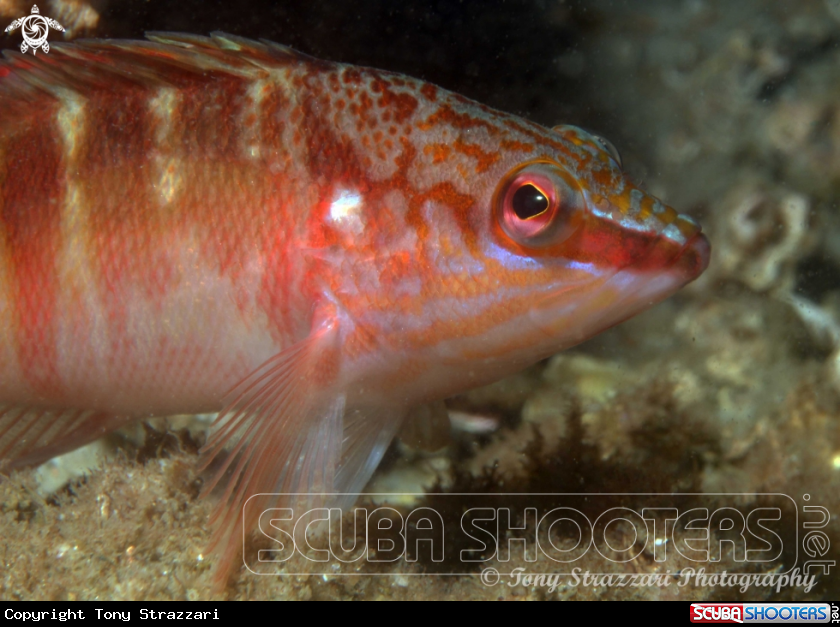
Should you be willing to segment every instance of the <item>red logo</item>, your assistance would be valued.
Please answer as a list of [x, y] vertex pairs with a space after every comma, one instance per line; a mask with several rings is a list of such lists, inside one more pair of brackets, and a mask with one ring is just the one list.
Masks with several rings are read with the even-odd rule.
[[744, 618], [743, 606], [740, 604], [709, 604], [693, 603], [690, 607], [690, 620], [694, 623], [742, 623]]

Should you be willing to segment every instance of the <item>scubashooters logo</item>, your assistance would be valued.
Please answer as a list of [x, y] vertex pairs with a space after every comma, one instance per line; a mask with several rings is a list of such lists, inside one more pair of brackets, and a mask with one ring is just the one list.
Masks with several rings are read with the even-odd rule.
[[[743, 593], [753, 587], [812, 589], [819, 578], [829, 574], [836, 562], [830, 558], [830, 540], [824, 529], [832, 521], [828, 509], [809, 503], [800, 507], [792, 497], [782, 494], [628, 494], [436, 494], [436, 503], [451, 499], [454, 507], [395, 508], [384, 504], [379, 494], [357, 495], [361, 505], [348, 513], [336, 508], [278, 507], [252, 513], [252, 499], [246, 503], [243, 514], [257, 519], [259, 534], [256, 558], [245, 563], [253, 574], [396, 575], [417, 574], [412, 564], [422, 560], [425, 574], [478, 575], [485, 586], [564, 587], [703, 587], [736, 588]], [[633, 496], [638, 507], [617, 506], [616, 496]], [[280, 501], [305, 495], [278, 495]]]
[[47, 39], [50, 28], [63, 32], [65, 31], [64, 27], [56, 21], [47, 17], [41, 16], [37, 5], [33, 5], [30, 15], [25, 17], [14, 20], [5, 30], [6, 33], [11, 33], [20, 28], [22, 29], [23, 42], [20, 47], [22, 53], [32, 50], [33, 56], [40, 47], [45, 53], [49, 53], [49, 45]]

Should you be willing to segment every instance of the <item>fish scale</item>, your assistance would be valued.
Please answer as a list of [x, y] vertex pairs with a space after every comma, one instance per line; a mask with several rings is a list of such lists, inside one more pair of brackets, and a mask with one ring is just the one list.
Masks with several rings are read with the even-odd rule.
[[[240, 513], [248, 497], [261, 493], [307, 492], [306, 503], [350, 503], [318, 495], [361, 491], [408, 411], [504, 376], [592, 336], [665, 298], [704, 272], [710, 248], [698, 225], [630, 183], [603, 140], [572, 126], [548, 129], [407, 76], [314, 59], [278, 45], [216, 33], [210, 37], [157, 33], [144, 42], [95, 40], [53, 45], [49, 55], [29, 56], [7, 51], [0, 66], [0, 364], [0, 468], [36, 463], [134, 420], [159, 415], [219, 412], [203, 455], [222, 460], [205, 493], [225, 478], [226, 487], [213, 522], [220, 586], [239, 557], [241, 532], [255, 528], [256, 514]], [[256, 503], [263, 509], [289, 500], [264, 495]], [[525, 212], [519, 191], [533, 200]]]

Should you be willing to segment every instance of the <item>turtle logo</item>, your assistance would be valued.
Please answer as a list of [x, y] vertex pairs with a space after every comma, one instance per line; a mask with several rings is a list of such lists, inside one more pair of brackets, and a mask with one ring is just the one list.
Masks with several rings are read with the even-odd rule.
[[25, 17], [14, 20], [5, 30], [6, 33], [10, 33], [22, 27], [22, 34], [24, 41], [21, 45], [21, 52], [25, 53], [31, 48], [34, 55], [40, 47], [45, 53], [49, 53], [49, 45], [47, 42], [47, 38], [50, 28], [64, 32], [64, 27], [54, 20], [40, 15], [37, 5], [33, 5], [30, 15]]

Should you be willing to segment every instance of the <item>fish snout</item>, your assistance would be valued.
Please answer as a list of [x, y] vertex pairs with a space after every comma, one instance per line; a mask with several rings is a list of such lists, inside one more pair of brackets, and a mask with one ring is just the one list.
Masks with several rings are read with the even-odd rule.
[[674, 266], [675, 270], [679, 272], [685, 276], [687, 281], [693, 280], [700, 276], [706, 269], [709, 265], [711, 252], [711, 245], [708, 239], [704, 233], [698, 232], [695, 236], [691, 238], [675, 261]]
[[660, 236], [680, 246], [679, 251], [672, 261], [671, 269], [684, 277], [686, 282], [692, 281], [701, 275], [709, 265], [711, 253], [711, 245], [707, 237], [702, 231], [701, 226], [691, 218], [680, 213], [674, 222], [660, 232]]

